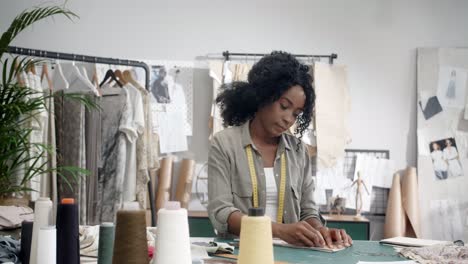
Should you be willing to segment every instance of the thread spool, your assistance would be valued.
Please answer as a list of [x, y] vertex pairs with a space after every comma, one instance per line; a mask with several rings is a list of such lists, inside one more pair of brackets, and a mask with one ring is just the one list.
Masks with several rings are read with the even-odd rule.
[[39, 231], [38, 238], [40, 242], [38, 245], [38, 249], [37, 262], [41, 264], [43, 263], [52, 264], [56, 264], [56, 258], [57, 254], [56, 245], [57, 241], [56, 240], [56, 230], [55, 226], [48, 226], [46, 227], [42, 227]]
[[158, 218], [155, 254], [153, 264], [164, 264], [168, 263], [179, 264], [192, 264], [188, 223], [187, 210], [183, 208], [180, 208], [180, 202], [167, 202], [165, 208], [160, 209], [158, 212]]
[[117, 220], [115, 232], [115, 238], [112, 262], [114, 264], [127, 264], [131, 263], [138, 264], [146, 264], [149, 262], [146, 232], [146, 226], [145, 211], [141, 210], [132, 210], [128, 211], [124, 210], [117, 211]]
[[112, 264], [113, 249], [114, 245], [115, 231], [115, 227], [113, 223], [111, 223], [105, 222], [100, 225], [99, 235], [98, 258], [98, 264]]
[[188, 209], [188, 205], [190, 201], [190, 197], [192, 186], [192, 179], [195, 163], [195, 161], [190, 159], [183, 159], [182, 162], [179, 175], [176, 191], [175, 199], [181, 203], [181, 207]]
[[171, 186], [172, 178], [173, 160], [173, 156], [169, 156], [162, 159], [161, 164], [158, 175], [158, 185], [156, 201], [156, 210], [163, 208], [165, 204], [170, 198]]
[[241, 264], [255, 264], [259, 263], [266, 264], [274, 264], [272, 235], [271, 226], [271, 220], [268, 216], [264, 216], [264, 208], [249, 208], [249, 212], [248, 216], [243, 216], [241, 222], [240, 245], [238, 263]]
[[57, 264], [80, 264], [79, 243], [79, 234], [78, 223], [79, 219], [78, 210], [78, 205], [75, 203], [73, 198], [64, 198], [57, 208]]
[[22, 222], [21, 233], [21, 242], [20, 255], [19, 257], [21, 261], [21, 263], [25, 264], [29, 264], [30, 262], [31, 244], [32, 240], [33, 226], [33, 222], [28, 221], [24, 221]]
[[34, 219], [33, 230], [31, 243], [30, 262], [32, 264], [40, 264], [37, 262], [38, 256], [38, 237], [39, 231], [42, 227], [46, 227], [52, 224], [52, 201], [47, 197], [41, 197], [35, 201]]

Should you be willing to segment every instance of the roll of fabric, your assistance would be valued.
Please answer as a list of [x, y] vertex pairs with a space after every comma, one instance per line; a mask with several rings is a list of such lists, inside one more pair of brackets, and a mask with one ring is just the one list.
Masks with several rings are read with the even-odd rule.
[[112, 264], [113, 249], [114, 245], [115, 231], [115, 227], [113, 223], [103, 223], [100, 225], [99, 234], [99, 239], [98, 260], [98, 264]]
[[52, 201], [47, 197], [41, 197], [36, 200], [34, 208], [34, 221], [32, 239], [31, 243], [30, 264], [41, 264], [37, 261], [38, 257], [38, 238], [39, 230], [43, 227], [51, 226], [53, 222], [52, 217]]
[[405, 171], [405, 174], [402, 180], [401, 185], [402, 204], [407, 218], [408, 219], [405, 232], [405, 236], [410, 237], [420, 237], [420, 218], [418, 196], [418, 190], [417, 175], [416, 168], [412, 167], [408, 167]]
[[43, 227], [39, 230], [38, 239], [39, 237], [38, 249], [37, 262], [41, 264], [45, 263], [50, 264], [56, 264], [57, 249], [56, 248], [57, 244], [56, 237], [56, 230], [55, 226], [46, 226], [48, 227]]
[[136, 264], [145, 264], [149, 263], [146, 231], [145, 214], [145, 210], [137, 210], [127, 211], [121, 210], [117, 212], [117, 220], [115, 234], [115, 238], [112, 262], [114, 264], [127, 264], [131, 263]]
[[384, 237], [388, 238], [400, 236], [404, 236], [406, 225], [405, 212], [403, 208], [401, 196], [401, 178], [399, 173], [396, 173], [393, 178], [392, 187], [391, 187], [388, 199], [384, 229]]
[[32, 240], [33, 226], [33, 222], [28, 221], [24, 221], [22, 222], [21, 231], [21, 248], [19, 257], [22, 263], [23, 264], [29, 264], [30, 262], [31, 244]]
[[62, 203], [58, 206], [57, 213], [57, 264], [80, 264], [79, 243], [79, 224], [78, 206], [72, 198], [63, 198]]
[[190, 201], [191, 192], [192, 188], [192, 179], [195, 165], [195, 161], [190, 159], [184, 159], [182, 162], [178, 179], [176, 190], [175, 200], [180, 202], [182, 208], [188, 209], [188, 205]]
[[163, 158], [161, 164], [158, 175], [158, 188], [156, 196], [156, 211], [164, 207], [166, 201], [170, 200], [171, 186], [172, 177], [173, 159], [172, 155], [167, 157]]

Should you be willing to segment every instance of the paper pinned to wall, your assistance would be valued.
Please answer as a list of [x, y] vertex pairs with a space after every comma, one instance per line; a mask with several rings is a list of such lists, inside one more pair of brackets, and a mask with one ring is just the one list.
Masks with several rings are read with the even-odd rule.
[[187, 139], [185, 133], [184, 129], [181, 129], [178, 121], [183, 119], [183, 114], [180, 112], [159, 112], [157, 117], [158, 123], [158, 132], [160, 140], [160, 153], [171, 153], [185, 151], [188, 149]]
[[438, 83], [437, 96], [442, 106], [447, 107], [460, 108], [460, 109], [465, 107], [466, 89], [467, 74], [467, 70], [462, 68], [458, 68], [449, 66], [441, 66], [439, 69], [439, 76]]
[[333, 196], [338, 195], [343, 196], [339, 194], [341, 194], [347, 185], [350, 181], [344, 173], [344, 159], [339, 159], [335, 165], [329, 168], [324, 168], [317, 171], [316, 196], [316, 202], [319, 204], [327, 204], [326, 197], [326, 190], [333, 190]]

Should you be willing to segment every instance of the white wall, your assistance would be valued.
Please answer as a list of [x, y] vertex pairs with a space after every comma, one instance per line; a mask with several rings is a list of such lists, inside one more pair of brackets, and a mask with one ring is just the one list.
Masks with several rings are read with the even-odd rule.
[[[227, 50], [241, 52], [266, 52], [280, 49], [294, 53], [317, 54], [337, 53], [339, 57], [337, 63], [348, 65], [352, 107], [350, 121], [353, 140], [350, 148], [388, 149], [399, 167], [416, 164], [416, 63], [416, 47], [431, 46], [451, 47], [468, 46], [468, 34], [464, 31], [468, 21], [468, 1], [460, 0], [394, 0], [256, 0], [219, 0], [215, 1], [203, 0], [152, 1], [136, 0], [69, 0], [67, 6], [81, 17], [73, 23], [60, 18], [37, 24], [34, 28], [23, 33], [14, 44], [20, 46], [66, 52], [134, 59], [192, 60], [196, 57]], [[40, 4], [41, 1], [2, 0], [0, 4], [0, 31], [4, 31], [15, 15], [25, 8]]]

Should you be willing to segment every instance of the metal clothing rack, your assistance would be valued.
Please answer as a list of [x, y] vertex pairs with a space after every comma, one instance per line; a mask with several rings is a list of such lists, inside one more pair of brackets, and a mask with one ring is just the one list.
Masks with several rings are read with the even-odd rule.
[[84, 55], [68, 53], [63, 53], [51, 51], [42, 50], [25, 48], [13, 46], [9, 46], [7, 50], [8, 53], [30, 56], [47, 58], [63, 60], [78, 61], [82, 62], [95, 63], [116, 65], [120, 65], [136, 67], [143, 68], [145, 71], [145, 88], [150, 91], [150, 71], [149, 67], [146, 63], [138, 61], [101, 57]]
[[[143, 68], [145, 71], [145, 88], [150, 91], [150, 71], [149, 67], [146, 63], [138, 61], [111, 58], [92, 56], [76, 54], [55, 52], [51, 51], [42, 50], [25, 48], [13, 46], [9, 46], [7, 49], [7, 53], [29, 56], [63, 60], [78, 61], [82, 62], [95, 63], [116, 65], [120, 65], [136, 67]], [[156, 212], [151, 179], [148, 183], [148, 188], [149, 198], [151, 210], [151, 225], [156, 227]]]
[[[329, 55], [314, 55], [296, 54], [292, 54], [293, 56], [301, 58], [328, 58], [330, 64], [333, 64], [334, 59], [337, 59], [338, 55], [335, 53], [333, 53]], [[228, 51], [224, 51], [222, 54], [226, 60], [229, 60], [231, 56], [243, 56], [248, 57], [246, 56], [261, 57], [266, 55], [268, 54], [254, 53], [233, 53]]]

